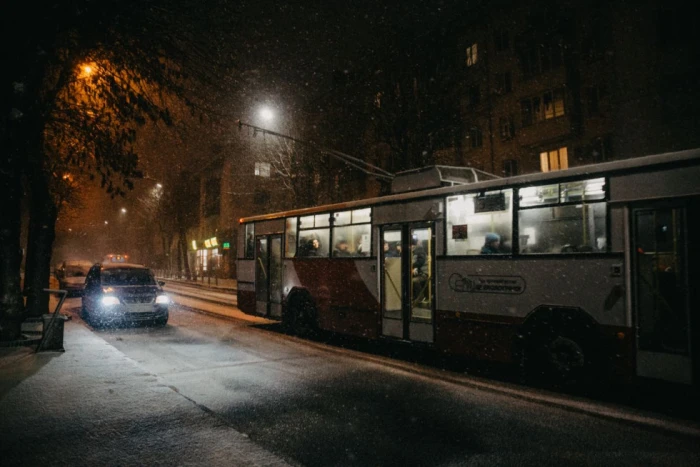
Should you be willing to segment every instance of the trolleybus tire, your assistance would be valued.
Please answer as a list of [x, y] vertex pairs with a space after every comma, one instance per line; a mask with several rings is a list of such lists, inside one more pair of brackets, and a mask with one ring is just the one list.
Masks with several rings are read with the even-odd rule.
[[317, 331], [318, 327], [317, 322], [317, 314], [314, 302], [307, 293], [300, 292], [291, 295], [288, 301], [286, 311], [283, 317], [283, 322], [289, 331], [298, 336], [307, 337], [313, 336]]
[[538, 386], [552, 386], [564, 389], [584, 388], [588, 389], [592, 382], [591, 377], [599, 360], [598, 353], [597, 322], [581, 308], [565, 307], [553, 305], [540, 305], [529, 315], [520, 333], [520, 340], [515, 347], [520, 357], [522, 376], [526, 383]]
[[526, 346], [523, 352], [523, 368], [527, 382], [533, 384], [567, 388], [585, 385], [589, 383], [588, 378], [591, 366], [590, 356], [585, 347], [579, 340], [566, 333], [555, 332], [546, 337], [544, 336]]

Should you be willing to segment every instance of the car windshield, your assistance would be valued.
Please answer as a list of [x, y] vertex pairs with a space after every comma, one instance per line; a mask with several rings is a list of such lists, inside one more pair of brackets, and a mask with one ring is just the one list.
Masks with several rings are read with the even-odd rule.
[[110, 269], [102, 270], [102, 285], [155, 285], [155, 280], [153, 275], [149, 269], [123, 269]]
[[78, 266], [67, 266], [65, 269], [65, 276], [68, 277], [85, 277], [90, 269], [88, 267]]

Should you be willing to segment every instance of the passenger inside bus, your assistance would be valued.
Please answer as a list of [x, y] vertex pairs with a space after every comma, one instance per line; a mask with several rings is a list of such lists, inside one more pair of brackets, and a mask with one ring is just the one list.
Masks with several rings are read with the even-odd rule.
[[352, 256], [349, 250], [349, 245], [345, 239], [341, 238], [336, 243], [333, 253], [333, 257], [348, 257]]
[[412, 253], [412, 264], [411, 262], [413, 279], [412, 280], [413, 300], [416, 301], [423, 299], [423, 294], [427, 284], [428, 276], [426, 271], [427, 257], [425, 248], [422, 246], [417, 238], [413, 238], [411, 247]]
[[490, 232], [485, 235], [485, 240], [484, 244], [481, 249], [480, 254], [496, 254], [500, 253], [500, 239], [501, 241], [500, 235]]
[[401, 247], [399, 243], [398, 242], [396, 243], [384, 242], [384, 247], [385, 257], [400, 257], [401, 255]]
[[319, 250], [320, 248], [320, 239], [316, 236], [310, 236], [303, 240], [300, 246], [300, 256], [304, 256], [311, 257], [320, 256]]

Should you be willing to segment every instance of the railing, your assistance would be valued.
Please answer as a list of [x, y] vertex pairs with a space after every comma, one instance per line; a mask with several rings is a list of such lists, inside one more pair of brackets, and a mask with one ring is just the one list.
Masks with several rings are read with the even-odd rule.
[[[218, 285], [219, 279], [219, 270], [210, 270], [208, 271], [192, 271], [191, 276], [191, 281], [204, 283]], [[171, 269], [154, 269], [153, 271], [157, 277], [168, 279], [178, 279], [182, 280], [186, 278], [185, 272]]]

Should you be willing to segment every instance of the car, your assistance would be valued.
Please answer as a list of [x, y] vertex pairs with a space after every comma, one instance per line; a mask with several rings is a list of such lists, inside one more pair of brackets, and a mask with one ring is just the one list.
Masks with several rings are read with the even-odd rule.
[[120, 324], [130, 324], [150, 322], [158, 326], [164, 326], [168, 323], [170, 298], [163, 291], [164, 282], [156, 281], [154, 274], [148, 267], [139, 264], [104, 262], [93, 266], [88, 273], [85, 288], [82, 299], [81, 316], [86, 322], [94, 327], [99, 327]]
[[59, 289], [66, 290], [69, 296], [82, 294], [85, 286], [86, 277], [90, 269], [94, 263], [82, 260], [67, 260], [62, 262], [56, 270], [56, 275], [59, 285]]

